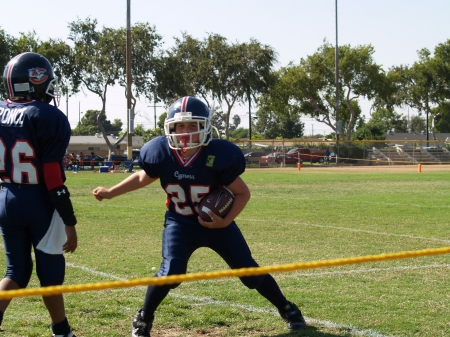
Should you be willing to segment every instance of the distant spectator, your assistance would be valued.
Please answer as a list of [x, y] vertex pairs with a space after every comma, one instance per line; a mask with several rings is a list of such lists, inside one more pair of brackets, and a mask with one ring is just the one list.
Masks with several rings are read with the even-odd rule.
[[68, 170], [71, 169], [70, 164], [71, 163], [69, 159], [66, 157], [64, 157], [63, 160], [63, 164], [64, 170]]
[[78, 156], [74, 153], [72, 153], [72, 167], [73, 173], [77, 173], [78, 171], [79, 160], [79, 156]]
[[84, 161], [85, 157], [83, 153], [84, 152], [80, 152], [79, 159], [80, 157], [79, 161], [79, 165], [81, 169], [84, 169]]
[[330, 151], [328, 147], [325, 152], [325, 161], [328, 165], [330, 161]]

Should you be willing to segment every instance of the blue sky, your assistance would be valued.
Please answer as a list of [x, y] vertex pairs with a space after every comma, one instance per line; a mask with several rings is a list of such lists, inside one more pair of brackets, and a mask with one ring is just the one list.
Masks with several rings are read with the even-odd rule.
[[[182, 32], [186, 32], [196, 38], [202, 39], [209, 33], [216, 33], [225, 37], [231, 42], [246, 42], [253, 38], [274, 48], [278, 52], [279, 66], [286, 66], [291, 60], [295, 63], [313, 53], [322, 45], [324, 38], [333, 44], [336, 40], [335, 19], [335, 0], [231, 0], [225, 1], [207, 0], [131, 0], [131, 24], [138, 22], [148, 22], [156, 26], [158, 33], [162, 35], [165, 48], [172, 46], [173, 37], [180, 37]], [[386, 69], [394, 65], [411, 64], [417, 60], [417, 50], [427, 48], [432, 51], [437, 44], [447, 41], [450, 37], [450, 24], [448, 18], [450, 11], [450, 0], [338, 0], [338, 43], [353, 46], [371, 44], [375, 47], [374, 60]], [[117, 28], [126, 26], [126, 0], [84, 0], [51, 2], [39, 7], [39, 1], [21, 0], [20, 5], [3, 17], [0, 26], [6, 33], [18, 37], [20, 32], [28, 32], [34, 30], [41, 39], [56, 38], [65, 39], [68, 35], [67, 23], [89, 17], [97, 19], [100, 27], [104, 26]], [[82, 93], [69, 99], [69, 119], [73, 128], [78, 123], [79, 111], [101, 108], [101, 100], [92, 95]], [[121, 88], [112, 88], [107, 98], [107, 119], [119, 118], [126, 123], [126, 101]], [[153, 128], [154, 113], [153, 102], [138, 102], [136, 109], [138, 116], [136, 122]], [[310, 118], [304, 118], [306, 133], [329, 131], [323, 125], [315, 123]], [[233, 114], [239, 114], [246, 126], [246, 107], [237, 107]], [[370, 105], [362, 103], [363, 112], [368, 118]], [[62, 101], [60, 108], [66, 113], [66, 104]], [[165, 110], [157, 107], [157, 116]], [[19, 14], [21, 7], [24, 12]]]

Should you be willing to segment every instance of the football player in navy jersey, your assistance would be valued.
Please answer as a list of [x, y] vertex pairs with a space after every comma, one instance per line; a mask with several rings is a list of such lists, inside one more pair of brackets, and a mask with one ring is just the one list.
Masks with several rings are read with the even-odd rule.
[[[64, 252], [74, 252], [77, 247], [76, 219], [70, 198], [70, 193], [64, 184], [65, 178], [62, 161], [69, 142], [71, 131], [69, 123], [65, 115], [56, 107], [59, 102], [58, 79], [54, 74], [51, 64], [43, 55], [27, 52], [18, 55], [11, 59], [4, 69], [3, 82], [9, 98], [0, 102], [0, 223], [6, 257], [7, 270], [5, 276], [0, 282], [0, 291], [27, 288], [33, 270], [32, 253], [33, 247], [36, 264], [36, 273], [42, 287], [63, 285], [65, 273], [65, 265]], [[74, 337], [65, 314], [64, 298], [62, 294], [42, 297], [51, 318], [53, 337]], [[0, 323], [9, 304], [11, 300], [0, 300]], [[51, 100], [56, 106], [50, 105]]]
[[[259, 266], [251, 254], [249, 247], [234, 220], [244, 208], [250, 198], [250, 191], [240, 176], [245, 171], [245, 161], [242, 151], [235, 145], [225, 140], [212, 139], [211, 112], [203, 102], [193, 97], [184, 97], [179, 99], [170, 107], [164, 126], [165, 136], [155, 138], [144, 145], [140, 152], [139, 165], [143, 170], [135, 173], [111, 188], [98, 187], [93, 190], [94, 196], [99, 200], [112, 198], [148, 185], [159, 179], [161, 185], [167, 195], [166, 210], [162, 243], [163, 260], [156, 277], [186, 273], [188, 261], [193, 252], [200, 247], [208, 247], [218, 253], [232, 269]], [[287, 323], [289, 329], [297, 329], [305, 327], [306, 323], [299, 309], [294, 303], [287, 301], [273, 277], [268, 274], [240, 278], [243, 284], [251, 289], [255, 289], [278, 309], [281, 316]], [[135, 315], [132, 325], [132, 337], [149, 337], [155, 310], [171, 290], [179, 285], [148, 286], [143, 306]], [[233, 192], [235, 199], [229, 211], [224, 218], [210, 212], [213, 221], [207, 222], [198, 217], [197, 207], [202, 197], [219, 186], [224, 186]]]

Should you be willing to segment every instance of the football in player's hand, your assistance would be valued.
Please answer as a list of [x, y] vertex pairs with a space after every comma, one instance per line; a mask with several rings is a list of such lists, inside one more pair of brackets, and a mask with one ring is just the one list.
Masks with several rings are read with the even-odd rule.
[[212, 191], [203, 197], [200, 202], [199, 207], [199, 215], [203, 220], [209, 222], [213, 220], [207, 212], [210, 211], [222, 217], [226, 215], [230, 209], [234, 199], [234, 195], [231, 191], [224, 187], [220, 187]]

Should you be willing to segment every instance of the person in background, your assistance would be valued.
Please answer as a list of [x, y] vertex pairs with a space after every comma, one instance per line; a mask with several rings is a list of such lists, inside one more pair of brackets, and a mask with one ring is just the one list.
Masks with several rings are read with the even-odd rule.
[[[0, 291], [27, 288], [33, 269], [32, 248], [36, 264], [36, 272], [41, 287], [62, 285], [65, 277], [65, 263], [64, 252], [74, 252], [77, 247], [76, 219], [73, 209], [68, 188], [64, 185], [65, 177], [62, 162], [70, 139], [71, 129], [67, 118], [57, 107], [60, 96], [57, 79], [49, 62], [44, 56], [36, 53], [26, 52], [13, 57], [6, 66], [3, 73], [3, 81], [8, 97], [5, 101], [0, 101], [0, 112], [4, 115], [0, 122], [0, 150], [2, 157], [0, 175], [0, 226], [6, 257], [6, 274], [0, 282]], [[50, 316], [53, 337], [75, 337], [66, 316], [63, 296], [61, 294], [42, 297]], [[0, 300], [0, 325], [11, 300]], [[52, 227], [63, 226], [62, 236], [52, 236]], [[14, 114], [15, 118], [6, 118], [8, 114]], [[25, 317], [20, 324], [27, 324]], [[55, 106], [48, 104], [53, 101]]]
[[[133, 174], [111, 188], [98, 187], [93, 190], [93, 195], [97, 200], [110, 199], [146, 186], [158, 180], [167, 195], [167, 210], [165, 216], [162, 249], [163, 259], [160, 269], [157, 273], [157, 277], [186, 273], [189, 260], [194, 251], [201, 247], [208, 247], [220, 255], [232, 269], [251, 267], [258, 267], [242, 234], [234, 220], [242, 211], [250, 198], [250, 191], [240, 176], [245, 170], [245, 159], [241, 150], [234, 144], [224, 140], [212, 139], [212, 114], [206, 104], [194, 97], [181, 97], [170, 107], [164, 126], [165, 136], [157, 137], [148, 142], [140, 151], [139, 164], [142, 170]], [[305, 327], [306, 323], [297, 305], [287, 300], [275, 280], [270, 274], [239, 278], [247, 288], [254, 289], [276, 307], [280, 315], [286, 321], [288, 329], [300, 329]], [[136, 314], [132, 324], [132, 337], [149, 337], [156, 309], [172, 289], [179, 285], [149, 286], [142, 306]], [[226, 186], [235, 196], [232, 206], [224, 219], [209, 211], [212, 222], [203, 221], [198, 215], [197, 207], [202, 197], [219, 186]]]
[[328, 147], [325, 152], [325, 161], [328, 165], [330, 161], [330, 151]]
[[79, 156], [78, 156], [74, 153], [72, 153], [72, 167], [73, 173], [78, 173], [79, 161]]
[[79, 165], [82, 170], [84, 170], [84, 164], [85, 154], [84, 156], [83, 152], [80, 152], [79, 159]]

